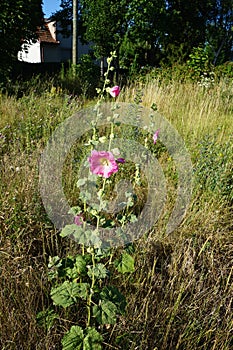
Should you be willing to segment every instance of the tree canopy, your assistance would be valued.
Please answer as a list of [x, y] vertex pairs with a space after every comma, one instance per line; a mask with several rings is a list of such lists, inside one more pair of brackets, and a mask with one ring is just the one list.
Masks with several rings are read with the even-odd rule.
[[[207, 47], [213, 64], [218, 64], [232, 59], [233, 49], [233, 0], [194, 0], [190, 2], [182, 0], [78, 0], [77, 23], [78, 21], [78, 36], [84, 41], [92, 42], [94, 54], [97, 58], [109, 56], [111, 51], [116, 51], [121, 67], [128, 67], [134, 63], [139, 66], [152, 65], [171, 64], [177, 61], [185, 62], [192, 51], [194, 47]], [[35, 37], [36, 27], [41, 24], [43, 18], [42, 7], [42, 0], [1, 0], [0, 5], [0, 78], [8, 72], [17, 58], [17, 53], [20, 49], [22, 41]], [[69, 34], [72, 21], [72, 0], [61, 0], [61, 10], [55, 13], [53, 17], [64, 27], [64, 33]]]
[[[208, 47], [214, 64], [230, 60], [232, 56], [233, 38], [233, 0], [195, 0], [188, 2], [184, 0], [121, 0], [117, 1], [111, 0], [79, 0], [79, 19], [82, 30], [79, 34], [85, 39], [94, 43], [94, 52], [96, 57], [107, 56], [113, 49], [118, 52], [121, 65], [126, 67], [134, 61], [140, 65], [157, 65], [163, 62], [172, 64], [175, 60], [186, 61], [194, 47]], [[72, 0], [62, 1], [63, 10], [59, 12], [58, 20], [64, 18], [68, 12], [70, 21]]]
[[43, 17], [42, 6], [42, 0], [1, 0], [0, 5], [0, 80], [2, 81], [12, 67], [17, 58], [17, 54], [21, 47], [22, 41], [25, 40], [35, 38], [36, 29], [38, 25], [41, 25]]

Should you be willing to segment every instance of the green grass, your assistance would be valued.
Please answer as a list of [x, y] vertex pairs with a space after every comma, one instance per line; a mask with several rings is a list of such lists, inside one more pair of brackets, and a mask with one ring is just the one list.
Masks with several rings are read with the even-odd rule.
[[[168, 84], [155, 80], [142, 85], [138, 84], [124, 88], [120, 97], [121, 101], [133, 101], [138, 93], [142, 90], [142, 105], [149, 107], [155, 102], [158, 111], [176, 128], [185, 141], [193, 162], [194, 170], [194, 187], [191, 203], [182, 224], [170, 235], [164, 235], [164, 226], [173, 208], [176, 188], [173, 172], [175, 165], [166, 152], [160, 155], [159, 160], [168, 181], [168, 199], [161, 217], [152, 231], [135, 243], [136, 270], [132, 275], [114, 276], [114, 282], [126, 296], [128, 303], [127, 314], [119, 319], [117, 325], [102, 329], [105, 341], [104, 349], [143, 350], [186, 350], [190, 349], [215, 350], [229, 350], [233, 348], [232, 320], [233, 272], [232, 268], [233, 242], [232, 210], [233, 204], [233, 133], [232, 83], [223, 80], [209, 89], [204, 89], [193, 83], [172, 81]], [[39, 95], [33, 91], [19, 99], [12, 96], [0, 95], [0, 181], [0, 348], [5, 350], [60, 349], [60, 340], [70, 325], [68, 314], [64, 311], [49, 331], [38, 325], [35, 318], [38, 312], [53, 305], [49, 295], [50, 287], [47, 276], [47, 265], [49, 256], [57, 255], [62, 256], [77, 249], [73, 243], [61, 239], [48, 218], [43, 207], [38, 188], [39, 171], [38, 166], [41, 154], [50, 136], [58, 124], [82, 108], [82, 100], [70, 98], [49, 84]], [[66, 192], [73, 202], [75, 195], [70, 157], [65, 165]], [[76, 311], [71, 315], [77, 319], [82, 316]]]

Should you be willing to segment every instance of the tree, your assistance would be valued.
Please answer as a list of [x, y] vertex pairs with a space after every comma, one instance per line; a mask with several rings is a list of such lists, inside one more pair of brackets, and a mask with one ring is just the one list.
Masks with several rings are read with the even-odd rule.
[[187, 57], [192, 51], [193, 47], [204, 47], [208, 45], [212, 46], [215, 56], [218, 55], [218, 50], [226, 51], [223, 60], [229, 59], [232, 47], [233, 4], [232, 0], [194, 0], [189, 2], [185, 0], [169, 0], [166, 2], [167, 6], [166, 12], [167, 14], [166, 24], [167, 26], [163, 44], [164, 56], [167, 58], [171, 56], [175, 56], [178, 51], [182, 48], [182, 60], [186, 61]]
[[121, 50], [122, 54], [122, 63], [127, 66], [133, 62], [139, 66], [150, 65], [154, 65], [158, 64], [161, 57], [161, 47], [162, 37], [164, 34], [164, 25], [166, 17], [166, 0], [131, 0], [127, 12], [127, 30]]
[[128, 7], [128, 0], [80, 0], [82, 7], [82, 12], [83, 24], [85, 28], [85, 38], [89, 41], [93, 43], [93, 47], [95, 56], [103, 61], [103, 57], [109, 56], [111, 51], [116, 51], [117, 57], [116, 64], [116, 68], [118, 68], [119, 52], [120, 47], [123, 40], [127, 25], [126, 19], [126, 15]]
[[233, 0], [213, 0], [213, 4], [206, 24], [206, 41], [212, 49], [213, 54], [214, 58], [213, 61], [214, 65], [218, 63], [220, 64], [232, 58], [233, 42]]
[[[61, 0], [61, 5], [60, 3], [61, 10], [54, 13], [50, 18], [58, 22], [59, 22], [59, 31], [64, 37], [68, 37], [72, 34], [72, 63], [76, 66], [78, 59], [78, 40], [85, 43], [83, 32], [82, 15], [81, 8], [79, 0]], [[75, 17], [74, 15], [75, 12]]]
[[182, 55], [181, 60], [185, 61], [188, 57], [191, 52], [193, 47], [197, 47], [205, 42], [205, 30], [207, 15], [209, 8], [209, 1], [204, 2], [200, 0], [195, 0], [188, 2], [185, 0], [168, 0], [167, 5], [167, 16], [166, 21], [167, 23], [166, 34], [163, 45], [164, 55], [168, 60], [172, 60], [172, 56], [176, 56], [176, 52]]
[[[230, 59], [232, 52], [233, 5], [232, 0], [196, 0], [190, 1], [182, 0], [79, 0], [78, 19], [79, 36], [83, 39], [92, 43], [95, 56], [100, 59], [109, 55], [111, 51], [116, 51], [122, 67], [128, 68], [132, 66], [159, 65], [163, 62], [167, 64], [186, 62], [194, 47], [199, 47], [211, 49], [214, 63], [220, 63]], [[72, 0], [62, 0], [63, 9], [60, 13], [60, 22], [72, 19]], [[117, 68], [120, 62], [115, 61]]]
[[[73, 34], [72, 39], [72, 64], [75, 65], [77, 64], [78, 50], [78, 44], [77, 27], [77, 16], [78, 4], [77, 0], [73, 0], [73, 17], [72, 30]], [[75, 74], [75, 69], [74, 72]]]
[[[60, 6], [61, 10], [56, 11], [51, 17], [51, 19], [55, 20], [60, 23], [61, 31], [60, 29], [61, 34], [67, 37], [72, 33], [72, 23], [73, 17], [72, 4], [72, 0], [61, 0], [61, 2]], [[77, 12], [77, 18], [79, 21], [79, 17]]]
[[0, 5], [0, 78], [2, 82], [9, 75], [13, 65], [17, 59], [17, 54], [21, 47], [23, 40], [35, 39], [36, 27], [42, 24], [43, 17], [42, 6], [42, 0], [1, 0]]

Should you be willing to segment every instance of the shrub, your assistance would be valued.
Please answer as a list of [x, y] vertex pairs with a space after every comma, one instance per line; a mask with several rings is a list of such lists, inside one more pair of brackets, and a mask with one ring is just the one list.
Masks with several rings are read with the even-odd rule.
[[60, 73], [57, 83], [59, 85], [67, 92], [76, 95], [82, 95], [85, 97], [91, 97], [95, 96], [96, 92], [96, 88], [99, 84], [100, 76], [100, 67], [95, 64], [90, 56], [91, 55], [82, 55], [80, 62], [76, 66], [70, 65], [66, 71], [63, 66], [63, 68]]

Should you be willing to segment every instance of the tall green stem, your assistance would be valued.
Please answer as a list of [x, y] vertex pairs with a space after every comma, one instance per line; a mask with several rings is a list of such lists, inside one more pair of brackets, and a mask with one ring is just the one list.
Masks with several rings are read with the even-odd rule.
[[89, 327], [91, 323], [91, 309], [92, 297], [94, 289], [95, 283], [95, 276], [94, 272], [95, 264], [95, 252], [93, 247], [91, 251], [92, 261], [92, 279], [91, 284], [90, 293], [88, 297], [87, 304], [88, 315], [87, 322], [87, 327]]
[[109, 142], [109, 146], [108, 150], [110, 151], [113, 138], [114, 138], [114, 124], [115, 123], [111, 122], [110, 135]]

